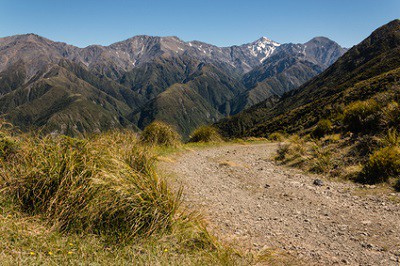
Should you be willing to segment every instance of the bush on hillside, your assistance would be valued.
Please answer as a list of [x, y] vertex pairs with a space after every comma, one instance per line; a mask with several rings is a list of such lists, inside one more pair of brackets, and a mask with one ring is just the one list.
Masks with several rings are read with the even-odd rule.
[[275, 160], [281, 161], [285, 160], [287, 155], [289, 154], [290, 148], [290, 144], [284, 143], [285, 144], [279, 143], [277, 151], [277, 156], [276, 154]]
[[382, 142], [385, 146], [400, 146], [400, 136], [396, 129], [394, 128], [392, 128], [388, 130], [386, 135], [383, 137]]
[[278, 132], [274, 132], [268, 135], [268, 140], [273, 141], [277, 141], [279, 142], [284, 140], [284, 136], [280, 133]]
[[350, 104], [346, 107], [344, 112], [343, 119], [344, 126], [350, 131], [354, 133], [363, 133], [370, 132], [376, 130], [379, 120], [379, 105], [375, 100], [371, 99], [364, 101], [357, 101]]
[[323, 137], [332, 131], [332, 122], [329, 120], [325, 119], [321, 119], [317, 124], [315, 128], [313, 129], [311, 133], [311, 137], [316, 138], [318, 139]]
[[398, 103], [394, 101], [392, 102], [391, 102], [382, 110], [381, 123], [384, 127], [389, 128], [395, 128], [400, 131], [400, 107]]
[[332, 159], [333, 156], [331, 151], [326, 147], [323, 147], [315, 143], [312, 149], [312, 157], [310, 169], [311, 172], [322, 174], [322, 173], [326, 173], [330, 172], [333, 168], [333, 164]]
[[159, 121], [155, 121], [150, 124], [142, 131], [140, 139], [142, 143], [153, 145], [158, 145], [162, 146], [171, 147], [178, 146], [181, 142], [181, 136], [169, 125], [163, 122]]
[[220, 134], [218, 133], [217, 129], [211, 126], [200, 126], [200, 127], [194, 130], [190, 137], [189, 142], [221, 142], [222, 138]]
[[364, 135], [359, 137], [351, 147], [348, 155], [353, 159], [358, 161], [365, 162], [367, 161], [369, 156], [375, 151], [381, 147], [382, 147], [381, 142], [381, 140], [375, 136], [368, 135]]
[[396, 191], [400, 192], [400, 178], [399, 178], [396, 183], [394, 187]]
[[359, 181], [365, 183], [372, 184], [386, 182], [388, 181], [390, 177], [397, 177], [400, 173], [400, 148], [396, 146], [390, 146], [378, 150], [373, 153], [369, 158], [368, 162], [364, 166], [361, 174], [360, 175]]
[[51, 138], [47, 137], [41, 139], [32, 137], [25, 140], [18, 159], [5, 165], [6, 170], [0, 173], [3, 180], [7, 184], [7, 190], [16, 200], [24, 211], [33, 215], [40, 215], [44, 218], [54, 227], [62, 231], [95, 234], [101, 235], [112, 241], [122, 242], [131, 239], [136, 236], [147, 236], [156, 231], [163, 231], [171, 225], [173, 216], [178, 204], [178, 199], [170, 193], [164, 181], [159, 180], [152, 169], [154, 160], [153, 156], [141, 148], [132, 136], [114, 134], [105, 134], [90, 140], [82, 140], [66, 137]]

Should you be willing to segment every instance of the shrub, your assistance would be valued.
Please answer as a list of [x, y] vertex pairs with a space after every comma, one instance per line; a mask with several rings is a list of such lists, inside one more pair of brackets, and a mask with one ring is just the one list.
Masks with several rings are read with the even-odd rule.
[[388, 181], [390, 177], [397, 177], [400, 173], [400, 148], [395, 146], [390, 146], [378, 150], [373, 153], [369, 158], [368, 162], [365, 164], [361, 173], [359, 181], [366, 183], [372, 184], [386, 182]]
[[284, 137], [281, 133], [278, 132], [274, 132], [268, 135], [268, 140], [273, 141], [283, 141]]
[[394, 187], [396, 191], [400, 192], [400, 179], [398, 179]]
[[316, 127], [315, 127], [311, 133], [311, 137], [316, 138], [321, 138], [332, 131], [332, 123], [331, 121], [326, 119], [323, 119], [318, 122]]
[[290, 148], [290, 144], [284, 143], [285, 144], [279, 143], [277, 151], [277, 156], [276, 154], [275, 160], [277, 160], [281, 161], [285, 160], [287, 155], [288, 155]]
[[313, 157], [311, 164], [310, 171], [316, 173], [328, 173], [333, 168], [332, 155], [331, 151], [327, 148], [322, 147], [317, 144], [316, 143], [313, 147], [312, 153]]
[[348, 130], [354, 133], [365, 132], [369, 132], [375, 130], [377, 125], [379, 121], [379, 105], [375, 100], [371, 99], [366, 101], [357, 101], [352, 103], [346, 107], [344, 112], [343, 119], [344, 126], [346, 126]]
[[306, 146], [306, 141], [298, 135], [292, 135], [290, 139], [289, 140], [291, 144], [291, 147], [290, 152], [293, 158], [298, 158], [303, 156], [306, 155], [307, 151]]
[[1, 172], [2, 177], [7, 185], [7, 190], [17, 201], [23, 210], [32, 215], [40, 215], [47, 220], [49, 224], [61, 231], [95, 234], [103, 236], [112, 241], [122, 242], [131, 239], [136, 236], [147, 236], [156, 231], [163, 231], [171, 225], [173, 216], [178, 205], [178, 200], [168, 189], [164, 181], [158, 179], [154, 172], [152, 164], [154, 160], [153, 156], [140, 147], [137, 142], [128, 136], [124, 142], [121, 136], [111, 134], [100, 137], [96, 137], [90, 141], [66, 137], [50, 138], [30, 138], [26, 140], [17, 160], [6, 165], [7, 169]]
[[385, 146], [399, 146], [400, 144], [400, 138], [399, 134], [396, 129], [392, 128], [390, 129], [389, 129], [387, 133], [384, 137], [382, 141]]
[[394, 101], [390, 103], [382, 110], [381, 123], [381, 124], [387, 128], [395, 128], [400, 131], [400, 107], [398, 103]]
[[163, 122], [159, 121], [155, 121], [150, 124], [142, 131], [141, 136], [141, 142], [151, 145], [157, 145], [171, 147], [178, 146], [181, 142], [181, 138], [179, 134], [169, 125]]
[[217, 129], [211, 126], [200, 126], [200, 127], [193, 131], [193, 132], [190, 137], [189, 142], [221, 142], [222, 138], [220, 134], [218, 133]]
[[359, 160], [363, 161], [367, 160], [370, 155], [375, 151], [381, 147], [381, 140], [375, 136], [367, 135], [365, 135], [360, 137], [355, 141], [355, 145], [352, 146], [350, 150], [351, 153], [348, 155], [355, 157]]

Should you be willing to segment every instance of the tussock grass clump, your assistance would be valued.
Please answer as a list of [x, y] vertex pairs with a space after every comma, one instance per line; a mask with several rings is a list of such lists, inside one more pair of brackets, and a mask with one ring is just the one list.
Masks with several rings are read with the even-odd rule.
[[277, 156], [276, 154], [275, 160], [281, 161], [285, 160], [287, 155], [289, 154], [290, 148], [290, 144], [286, 143], [279, 143], [277, 151]]
[[364, 166], [359, 178], [360, 182], [371, 184], [379, 183], [388, 182], [390, 177], [397, 177], [400, 173], [400, 148], [396, 146], [390, 146], [378, 150], [373, 153], [369, 158], [368, 162]]
[[17, 152], [19, 148], [19, 146], [16, 140], [9, 136], [4, 133], [0, 132], [0, 161], [3, 160], [8, 160], [11, 156], [16, 155]]
[[12, 125], [4, 121], [0, 120], [0, 162], [3, 160], [7, 160], [9, 159], [16, 154], [19, 148], [19, 146], [18, 141], [14, 138], [12, 137], [10, 133], [12, 129]]
[[400, 131], [400, 107], [398, 103], [394, 101], [392, 101], [382, 110], [381, 123], [381, 124], [387, 128], [395, 128]]
[[190, 137], [189, 142], [222, 142], [223, 140], [221, 136], [218, 132], [217, 129], [211, 126], [200, 126], [200, 127], [194, 130]]
[[89, 140], [81, 140], [63, 136], [54, 138], [50, 137], [39, 138], [35, 137], [26, 138], [16, 160], [6, 165], [6, 169], [1, 174], [7, 192], [14, 197], [24, 211], [33, 215], [40, 215], [55, 228], [61, 231], [95, 234], [104, 236], [109, 240], [121, 242], [130, 240], [135, 236], [147, 236], [157, 231], [165, 230], [170, 226], [179, 201], [168, 189], [165, 182], [159, 179], [154, 171], [153, 164], [155, 159], [151, 153], [139, 146], [134, 137], [126, 134], [108, 133]]
[[310, 171], [316, 173], [327, 173], [331, 170], [333, 166], [332, 157], [332, 152], [327, 148], [317, 144], [314, 144], [312, 151], [312, 155]]
[[379, 110], [380, 106], [374, 99], [370, 99], [365, 101], [357, 101], [350, 104], [345, 108], [343, 116], [343, 122], [345, 127], [350, 131], [354, 133], [358, 133], [363, 132], [363, 133], [372, 131], [377, 130], [376, 126], [379, 121]]
[[276, 157], [275, 156], [275, 160], [280, 161], [284, 163], [288, 163], [289, 161], [293, 164], [298, 165], [302, 165], [302, 164], [307, 156], [307, 152], [308, 146], [305, 140], [299, 136], [297, 135], [293, 135], [289, 138], [287, 143], [279, 144]]
[[146, 144], [153, 145], [157, 145], [169, 147], [175, 147], [181, 145], [181, 136], [169, 125], [163, 122], [159, 121], [155, 121], [148, 125], [142, 132], [140, 138], [141, 142]]
[[282, 134], [278, 132], [274, 132], [268, 135], [268, 140], [272, 141], [276, 141], [280, 142], [284, 140], [284, 138], [283, 134]]
[[311, 137], [316, 138], [318, 139], [323, 137], [332, 131], [332, 122], [329, 120], [325, 119], [321, 119], [317, 124], [315, 128], [313, 129], [311, 133]]

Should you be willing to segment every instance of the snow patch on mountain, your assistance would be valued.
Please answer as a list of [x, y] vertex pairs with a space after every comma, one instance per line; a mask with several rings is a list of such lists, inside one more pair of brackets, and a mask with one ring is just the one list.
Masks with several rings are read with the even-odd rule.
[[247, 47], [249, 50], [251, 55], [255, 57], [259, 58], [260, 63], [261, 63], [271, 56], [278, 46], [282, 45], [265, 37], [263, 37], [252, 43], [250, 43]]

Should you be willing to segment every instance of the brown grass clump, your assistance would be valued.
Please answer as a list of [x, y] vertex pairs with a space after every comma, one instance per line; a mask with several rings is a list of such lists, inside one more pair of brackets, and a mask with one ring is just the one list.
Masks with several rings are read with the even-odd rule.
[[53, 227], [61, 231], [80, 232], [105, 236], [109, 239], [121, 241], [129, 240], [136, 236], [146, 236], [158, 231], [167, 229], [171, 225], [173, 216], [180, 200], [169, 192], [165, 182], [159, 179], [154, 170], [153, 164], [155, 160], [154, 156], [147, 150], [139, 146], [135, 138], [126, 134], [110, 133], [88, 140], [81, 140], [63, 136], [55, 138], [49, 137], [31, 137], [24, 140], [15, 160], [7, 164], [1, 173], [2, 183], [7, 184], [6, 190], [19, 204], [24, 211], [33, 215], [41, 215]]
[[163, 122], [159, 121], [155, 121], [148, 125], [142, 132], [140, 138], [141, 142], [146, 144], [153, 145], [157, 145], [169, 147], [175, 147], [181, 145], [181, 136], [169, 125]]
[[273, 141], [275, 141], [280, 142], [284, 140], [284, 138], [283, 134], [282, 134], [278, 132], [274, 132], [268, 135], [268, 140]]
[[190, 137], [189, 142], [222, 142], [223, 140], [221, 136], [218, 132], [217, 129], [211, 126], [200, 126], [200, 127], [193, 131], [193, 132]]
[[6, 160], [7, 160], [14, 156], [17, 152], [19, 148], [19, 146], [17, 140], [11, 136], [12, 125], [4, 121], [0, 120], [0, 162]]

